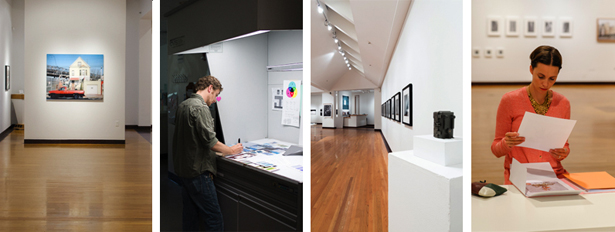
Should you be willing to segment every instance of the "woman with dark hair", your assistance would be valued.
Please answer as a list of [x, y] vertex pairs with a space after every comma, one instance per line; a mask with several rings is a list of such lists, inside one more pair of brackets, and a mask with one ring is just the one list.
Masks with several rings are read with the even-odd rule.
[[490, 149], [497, 158], [505, 156], [505, 184], [511, 184], [509, 179], [510, 173], [510, 167], [513, 157], [521, 163], [549, 162], [558, 178], [563, 178], [563, 174], [568, 172], [561, 166], [561, 161], [567, 157], [570, 152], [568, 140], [563, 148], [556, 148], [552, 149], [548, 152], [517, 146], [525, 141], [525, 138], [517, 132], [526, 111], [557, 118], [570, 119], [570, 103], [564, 96], [549, 89], [553, 86], [562, 67], [562, 58], [559, 52], [556, 48], [549, 46], [540, 46], [533, 51], [530, 56], [531, 64], [529, 68], [532, 78], [530, 85], [504, 94], [498, 107], [495, 138]]

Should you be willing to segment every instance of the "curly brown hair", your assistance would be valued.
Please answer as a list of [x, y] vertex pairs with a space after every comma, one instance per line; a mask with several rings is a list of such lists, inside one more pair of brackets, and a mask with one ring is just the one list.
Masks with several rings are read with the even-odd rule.
[[214, 90], [220, 90], [220, 93], [223, 89], [222, 86], [220, 82], [216, 77], [209, 75], [210, 76], [200, 77], [196, 84], [196, 91], [198, 91], [203, 90], [207, 88], [211, 85], [212, 86]]

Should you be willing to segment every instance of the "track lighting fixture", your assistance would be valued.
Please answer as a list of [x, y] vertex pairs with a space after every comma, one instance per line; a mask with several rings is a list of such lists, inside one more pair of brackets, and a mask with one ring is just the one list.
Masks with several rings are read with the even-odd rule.
[[317, 6], [318, 13], [322, 14], [324, 11], [324, 10], [320, 4], [319, 2], [318, 4], [318, 8]]

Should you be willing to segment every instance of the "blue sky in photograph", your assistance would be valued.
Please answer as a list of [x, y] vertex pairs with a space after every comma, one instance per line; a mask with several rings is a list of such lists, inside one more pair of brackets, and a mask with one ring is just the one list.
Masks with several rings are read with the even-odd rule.
[[100, 69], [103, 65], [103, 55], [99, 54], [95, 55], [91, 54], [47, 54], [47, 65], [57, 66], [68, 69], [71, 64], [80, 56], [85, 62], [89, 64], [91, 69]]

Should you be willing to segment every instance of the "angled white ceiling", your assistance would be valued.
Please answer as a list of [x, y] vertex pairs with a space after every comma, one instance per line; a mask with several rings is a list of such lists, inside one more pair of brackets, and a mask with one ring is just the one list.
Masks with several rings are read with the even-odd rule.
[[[410, 5], [411, 0], [320, 0], [321, 4], [325, 10], [326, 19], [335, 27], [332, 31], [328, 31], [325, 25], [325, 16], [317, 12], [317, 0], [312, 0], [311, 10], [312, 70], [312, 84], [324, 90], [340, 90], [376, 88], [381, 86]], [[353, 70], [348, 69], [344, 60], [333, 40], [333, 30]], [[356, 81], [348, 80], [349, 77], [356, 78]], [[347, 72], [352, 72], [352, 75], [347, 75]], [[345, 80], [340, 82], [340, 78]]]

